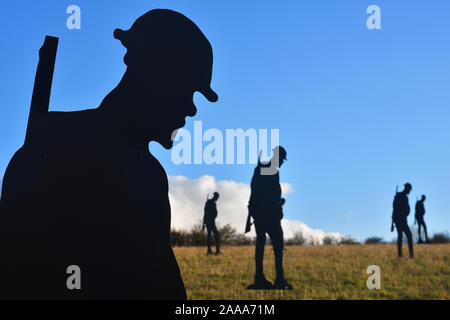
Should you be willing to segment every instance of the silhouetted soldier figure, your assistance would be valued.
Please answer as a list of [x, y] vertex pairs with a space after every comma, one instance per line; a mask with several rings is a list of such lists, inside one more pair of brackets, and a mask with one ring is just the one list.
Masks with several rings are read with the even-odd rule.
[[408, 242], [410, 257], [414, 259], [413, 246], [412, 235], [408, 226], [407, 217], [410, 212], [410, 208], [408, 200], [408, 195], [412, 189], [411, 183], [405, 183], [403, 192], [397, 192], [394, 198], [393, 207], [393, 211], [392, 220], [396, 227], [398, 235], [397, 246], [398, 244], [398, 256], [402, 258], [402, 236], [403, 232], [406, 234]]
[[[217, 101], [217, 95], [210, 89], [213, 55], [209, 42], [195, 24], [183, 15], [173, 10], [151, 10], [139, 18], [128, 31], [116, 29], [113, 35], [128, 49], [124, 59], [127, 69], [120, 82], [104, 99], [97, 109], [72, 112], [48, 112], [38, 115], [36, 124], [8, 165], [3, 182], [0, 221], [0, 298], [115, 299], [186, 299], [186, 291], [170, 243], [171, 212], [168, 196], [168, 183], [165, 170], [148, 149], [149, 141], [157, 141], [167, 149], [171, 149], [174, 130], [184, 126], [186, 116], [194, 116], [197, 111], [192, 99], [195, 91], [199, 91], [211, 102]], [[69, 276], [66, 271], [71, 264], [81, 268], [81, 290], [68, 290], [66, 280]]]
[[[282, 213], [281, 187], [279, 180], [279, 173], [278, 169], [286, 159], [286, 152], [284, 148], [280, 146], [273, 149], [273, 156], [269, 163], [262, 163], [259, 158], [251, 183], [251, 194], [248, 207], [250, 216], [253, 217], [257, 238], [256, 238], [255, 261], [256, 270], [255, 279], [255, 284], [248, 287], [250, 289], [292, 289], [292, 285], [288, 284], [284, 277], [283, 266], [282, 262], [283, 258], [283, 233], [281, 225]], [[269, 235], [274, 248], [276, 275], [276, 279], [274, 285], [265, 278], [263, 271], [263, 258], [266, 239], [266, 233]]]
[[422, 195], [421, 199], [417, 201], [416, 200], [415, 211], [415, 221], [417, 221], [418, 225], [418, 234], [419, 238], [418, 242], [419, 244], [424, 243], [421, 238], [421, 227], [422, 225], [424, 230], [425, 236], [425, 243], [429, 243], [428, 237], [427, 234], [427, 229], [426, 225], [424, 221], [425, 208], [424, 207], [424, 201], [426, 200], [426, 196]]
[[207, 255], [212, 254], [211, 245], [211, 233], [213, 233], [215, 238], [216, 251], [216, 255], [220, 254], [220, 245], [219, 240], [220, 242], [219, 234], [215, 222], [217, 215], [216, 201], [219, 199], [219, 193], [214, 191], [213, 198], [207, 200], [205, 204], [204, 213], [203, 223], [203, 227], [206, 226], [207, 232]]

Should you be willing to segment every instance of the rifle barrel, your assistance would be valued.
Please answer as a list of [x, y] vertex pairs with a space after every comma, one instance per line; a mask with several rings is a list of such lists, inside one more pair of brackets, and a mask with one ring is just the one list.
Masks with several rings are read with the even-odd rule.
[[36, 73], [29, 116], [25, 142], [32, 134], [32, 132], [41, 118], [48, 112], [54, 68], [58, 43], [58, 37], [46, 36], [43, 44], [39, 52], [39, 60]]

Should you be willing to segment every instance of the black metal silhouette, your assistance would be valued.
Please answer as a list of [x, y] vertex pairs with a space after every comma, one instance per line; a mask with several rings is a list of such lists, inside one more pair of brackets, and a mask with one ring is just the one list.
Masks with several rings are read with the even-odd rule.
[[219, 233], [215, 224], [215, 220], [217, 217], [217, 210], [216, 203], [219, 198], [219, 193], [214, 191], [213, 198], [207, 200], [205, 204], [204, 210], [203, 227], [203, 231], [206, 225], [207, 233], [207, 255], [212, 254], [211, 245], [211, 233], [213, 233], [215, 238], [215, 242], [216, 250], [215, 254], [218, 255], [220, 254], [220, 238]]
[[398, 257], [402, 257], [402, 234], [405, 233], [407, 237], [408, 244], [410, 257], [414, 258], [413, 246], [412, 235], [407, 222], [407, 217], [410, 212], [410, 208], [408, 200], [408, 195], [412, 189], [411, 183], [405, 183], [403, 192], [397, 192], [394, 198], [393, 207], [392, 221], [395, 226], [397, 230], [398, 236], [397, 242], [398, 252]]
[[418, 226], [418, 243], [420, 244], [424, 243], [424, 242], [421, 237], [421, 227], [423, 227], [425, 236], [425, 243], [429, 243], [429, 241], [427, 233], [427, 229], [426, 225], [424, 221], [425, 210], [424, 203], [426, 199], [426, 195], [422, 195], [421, 199], [416, 201], [415, 210], [415, 222], [417, 222]]
[[[56, 42], [55, 38], [48, 38], [41, 49], [26, 140], [10, 161], [3, 180], [0, 219], [0, 298], [80, 299], [186, 299], [186, 291], [170, 243], [170, 209], [167, 177], [164, 169], [148, 150], [148, 143], [155, 140], [168, 149], [172, 147], [173, 131], [185, 125], [185, 116], [194, 116], [197, 111], [192, 99], [195, 91], [200, 91], [211, 103], [218, 99], [210, 87], [213, 57], [210, 43], [194, 23], [183, 15], [170, 10], [159, 9], [150, 11], [138, 18], [128, 31], [116, 29], [113, 35], [128, 49], [124, 59], [127, 69], [120, 82], [104, 99], [98, 108], [75, 112], [47, 112]], [[66, 270], [69, 265], [78, 265], [81, 270], [81, 290], [69, 290], [66, 285]]]
[[[253, 177], [251, 183], [251, 194], [248, 207], [249, 209], [249, 215], [253, 218], [256, 232], [255, 264], [256, 270], [255, 279], [255, 283], [247, 288], [249, 289], [292, 289], [292, 286], [284, 279], [283, 262], [283, 248], [284, 244], [282, 226], [281, 228], [282, 210], [282, 205], [284, 202], [281, 197], [281, 188], [279, 180], [279, 173], [278, 169], [286, 159], [286, 152], [284, 148], [280, 146], [273, 149], [273, 156], [269, 163], [262, 163], [259, 158], [258, 164], [254, 171]], [[263, 258], [266, 239], [266, 233], [269, 235], [274, 249], [275, 260], [276, 278], [274, 285], [265, 278], [263, 271]], [[270, 168], [275, 169], [271, 171]]]

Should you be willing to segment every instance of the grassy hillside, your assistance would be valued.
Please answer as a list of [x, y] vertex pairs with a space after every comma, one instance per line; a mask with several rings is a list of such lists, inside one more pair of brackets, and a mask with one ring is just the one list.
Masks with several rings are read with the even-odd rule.
[[[436, 245], [415, 245], [416, 260], [405, 258], [399, 260], [396, 256], [396, 246], [391, 244], [382, 245], [312, 246], [286, 246], [284, 253], [285, 276], [295, 289], [290, 291], [269, 290], [265, 291], [246, 290], [246, 286], [253, 282], [254, 270], [254, 246], [236, 247], [224, 247], [222, 256], [206, 256], [206, 247], [175, 247], [174, 251], [178, 261], [188, 294], [188, 299], [450, 299], [450, 244]], [[365, 284], [369, 276], [366, 272], [368, 265], [378, 265], [381, 269], [381, 290], [369, 290]], [[270, 246], [266, 246], [264, 261], [264, 268], [267, 279], [273, 281], [275, 277], [273, 251]], [[403, 252], [408, 256], [406, 245]]]

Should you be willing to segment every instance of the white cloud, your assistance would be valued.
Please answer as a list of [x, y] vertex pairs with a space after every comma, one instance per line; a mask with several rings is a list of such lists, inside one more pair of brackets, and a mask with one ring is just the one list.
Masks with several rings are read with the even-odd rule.
[[214, 177], [206, 175], [196, 179], [190, 179], [183, 176], [177, 176], [169, 177], [169, 194], [172, 211], [172, 228], [189, 230], [195, 224], [202, 220], [204, 206], [207, 196], [212, 197], [212, 193], [216, 191], [220, 193], [220, 200], [217, 202], [218, 216], [216, 223], [221, 225], [230, 224], [239, 231], [243, 232], [245, 225], [247, 214], [247, 206], [250, 193], [250, 189], [249, 185], [232, 181], [216, 181]]
[[[231, 180], [224, 180], [218, 181], [212, 176], [205, 175], [197, 179], [192, 179], [182, 176], [173, 176], [169, 177], [169, 195], [172, 211], [172, 228], [177, 229], [189, 230], [194, 225], [203, 219], [203, 209], [208, 193], [210, 198], [215, 191], [220, 193], [220, 198], [217, 203], [218, 217], [216, 220], [217, 225], [223, 226], [229, 224], [239, 232], [244, 232], [245, 225], [248, 212], [247, 206], [250, 195], [250, 187], [248, 184], [236, 182]], [[302, 222], [295, 220], [282, 219], [282, 225], [285, 239], [293, 237], [295, 233], [300, 232], [307, 241], [312, 243], [321, 244], [325, 236], [337, 239], [345, 238], [339, 233], [326, 233], [322, 230], [312, 229]], [[293, 188], [291, 184], [287, 183], [281, 183], [282, 191], [284, 195], [293, 194]], [[254, 229], [252, 226], [251, 236], [254, 236]]]
[[297, 220], [290, 220], [282, 219], [282, 226], [285, 240], [293, 237], [297, 233], [301, 233], [304, 238], [306, 239], [307, 243], [312, 244], [323, 244], [323, 239], [326, 237], [333, 239], [333, 243], [336, 243], [343, 239], [348, 238], [337, 232], [326, 233], [322, 230], [318, 229], [312, 229], [302, 222]]
[[293, 193], [294, 189], [293, 191], [293, 186], [291, 184], [287, 183], [281, 183], [282, 194], [287, 195]]

